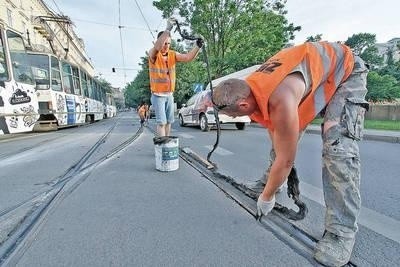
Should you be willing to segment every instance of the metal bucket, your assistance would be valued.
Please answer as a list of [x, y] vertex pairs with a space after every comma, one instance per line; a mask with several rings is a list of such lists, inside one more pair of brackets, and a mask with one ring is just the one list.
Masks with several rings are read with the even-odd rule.
[[155, 155], [156, 169], [160, 171], [173, 171], [179, 169], [179, 141], [178, 137], [174, 136], [166, 136], [162, 137], [154, 137], [153, 140], [155, 147]]

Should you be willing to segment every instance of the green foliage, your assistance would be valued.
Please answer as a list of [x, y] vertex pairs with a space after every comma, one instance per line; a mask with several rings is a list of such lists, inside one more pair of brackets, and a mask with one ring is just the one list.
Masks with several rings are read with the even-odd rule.
[[278, 51], [290, 40], [294, 39], [294, 32], [301, 28], [288, 23], [284, 15], [285, 14], [284, 5], [287, 2], [283, 0], [265, 1], [258, 0], [248, 1], [226, 0], [199, 0], [195, 1], [183, 0], [160, 0], [158, 1], [153, 1], [153, 5], [163, 12], [163, 16], [167, 17], [174, 14], [174, 10], [178, 10], [185, 23], [189, 25], [194, 33], [203, 35], [207, 43], [207, 51], [210, 61], [212, 78], [216, 78], [252, 65], [261, 63]]
[[400, 85], [396, 78], [392, 76], [387, 74], [385, 75], [381, 75], [375, 71], [371, 71], [368, 75], [367, 88], [368, 86], [368, 92], [366, 97], [368, 101], [379, 101], [383, 100], [392, 101], [396, 99], [396, 98], [400, 98]]
[[355, 54], [360, 56], [363, 60], [373, 68], [377, 68], [383, 64], [383, 57], [379, 56], [378, 53], [377, 47], [375, 46], [376, 42], [376, 35], [369, 33], [360, 33], [354, 34], [348, 38], [345, 44], [352, 48]]
[[[286, 12], [285, 7], [286, 0], [272, 0], [264, 1], [258, 0], [248, 1], [226, 0], [198, 0], [194, 1], [184, 0], [161, 0], [153, 1], [153, 5], [163, 13], [163, 19], [176, 15], [175, 11], [179, 11], [179, 15], [184, 21], [185, 25], [191, 25], [189, 30], [197, 34], [201, 34], [206, 40], [211, 75], [213, 79], [250, 66], [261, 63], [281, 49], [288, 41], [294, 39], [294, 32], [299, 31], [300, 27], [289, 24], [285, 17]], [[202, 83], [206, 86], [208, 82], [208, 76], [204, 56], [201, 52], [195, 61], [188, 63], [177, 63], [176, 70], [177, 74], [175, 95], [175, 100], [179, 106], [193, 95], [193, 84]], [[150, 90], [147, 57], [142, 57], [142, 69], [131, 83], [126, 87], [125, 92], [126, 105], [134, 106], [143, 101], [149, 102]], [[182, 45], [172, 40], [171, 48], [176, 51], [184, 53], [191, 49], [191, 44]]]
[[141, 57], [142, 63], [140, 64], [142, 68], [138, 73], [134, 80], [127, 85], [124, 92], [125, 102], [126, 106], [135, 107], [143, 101], [150, 104], [150, 98], [151, 92], [150, 94], [149, 72], [148, 61], [147, 57]]
[[104, 78], [100, 78], [98, 79], [97, 80], [97, 81], [101, 87], [103, 87], [107, 93], [112, 93], [112, 87], [110, 83], [106, 80]]
[[310, 36], [306, 38], [306, 42], [318, 42], [322, 40], [322, 34], [317, 34], [314, 36]]

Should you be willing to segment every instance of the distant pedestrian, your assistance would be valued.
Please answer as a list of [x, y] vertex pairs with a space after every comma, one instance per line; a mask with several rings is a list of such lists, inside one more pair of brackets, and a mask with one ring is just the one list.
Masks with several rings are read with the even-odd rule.
[[142, 126], [144, 125], [147, 120], [148, 109], [148, 105], [144, 102], [141, 102], [143, 103], [139, 106], [138, 110], [138, 114], [140, 118], [140, 122]]

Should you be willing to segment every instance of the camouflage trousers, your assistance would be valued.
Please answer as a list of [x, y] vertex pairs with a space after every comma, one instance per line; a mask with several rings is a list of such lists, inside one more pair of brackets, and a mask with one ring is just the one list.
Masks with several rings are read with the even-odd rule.
[[[340, 85], [324, 111], [324, 121], [322, 127], [323, 150], [322, 153], [322, 173], [324, 196], [326, 206], [325, 227], [327, 231], [337, 235], [350, 238], [354, 238], [358, 229], [357, 222], [361, 206], [360, 185], [360, 159], [358, 142], [362, 137], [365, 110], [368, 109], [368, 102], [365, 101], [365, 96], [367, 92], [366, 83], [368, 70], [363, 62], [359, 57], [355, 57], [355, 63], [353, 71], [347, 80]], [[330, 125], [328, 129], [324, 129], [324, 126]]]

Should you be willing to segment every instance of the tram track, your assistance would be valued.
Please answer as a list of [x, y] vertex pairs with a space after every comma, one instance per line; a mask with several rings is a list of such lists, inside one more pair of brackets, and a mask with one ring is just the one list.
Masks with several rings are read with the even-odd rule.
[[107, 160], [112, 158], [118, 153], [135, 141], [139, 137], [143, 131], [143, 127], [138, 128], [137, 132], [127, 139], [118, 145], [114, 147], [107, 153], [103, 156], [90, 164], [85, 165], [91, 157], [107, 139], [115, 127], [117, 122], [116, 121], [83, 156], [70, 167], [61, 175], [51, 180], [50, 189], [37, 193], [28, 199], [0, 212], [0, 225], [15, 214], [22, 213], [18, 216], [23, 216], [14, 229], [12, 229], [8, 235], [7, 239], [0, 243], [0, 266], [16, 263], [25, 250], [28, 248], [43, 224], [46, 220], [49, 213], [56, 208], [61, 201], [75, 190], [80, 184], [84, 182], [94, 168]]
[[[290, 247], [297, 253], [305, 258], [314, 266], [324, 266], [321, 265], [313, 259], [313, 252], [318, 240], [297, 225], [293, 224], [278, 212], [274, 209], [269, 215], [263, 216], [259, 222], [260, 226], [271, 232], [280, 240]], [[236, 183], [234, 178], [223, 175], [214, 169], [210, 169], [198, 155], [187, 148], [180, 148], [180, 158], [182, 159], [201, 174], [205, 178], [216, 186], [230, 198], [253, 217], [256, 218], [257, 211], [256, 200], [245, 193], [241, 187]], [[344, 266], [352, 267], [357, 266], [354, 262], [351, 261]]]
[[[136, 133], [112, 149], [105, 155], [94, 162], [85, 166], [91, 156], [106, 140], [115, 126], [114, 124], [86, 153], [61, 176], [52, 183], [52, 189], [37, 194], [28, 200], [12, 207], [7, 211], [0, 211], [0, 220], [9, 213], [14, 211], [30, 203], [34, 206], [15, 230], [11, 233], [8, 239], [0, 245], [0, 266], [13, 265], [17, 263], [20, 258], [34, 240], [41, 228], [48, 218], [48, 215], [69, 195], [83, 182], [98, 165], [113, 157], [118, 153], [131, 144], [143, 133], [144, 127], [140, 127]], [[321, 266], [313, 258], [313, 251], [318, 240], [299, 227], [287, 220], [277, 212], [273, 212], [259, 221], [259, 225], [265, 229], [271, 232], [280, 240], [300, 255], [306, 259], [314, 266]], [[213, 169], [209, 169], [197, 155], [186, 148], [180, 148], [180, 158], [187, 163], [209, 181], [219, 188], [227, 197], [231, 199], [252, 216], [256, 217], [256, 200], [245, 194], [239, 186], [233, 182], [234, 178], [226, 176]], [[353, 261], [344, 266], [357, 266]], [[154, 129], [146, 126], [153, 133], [155, 133]]]

